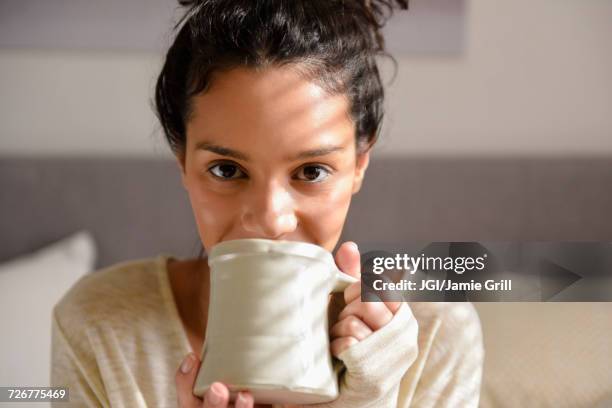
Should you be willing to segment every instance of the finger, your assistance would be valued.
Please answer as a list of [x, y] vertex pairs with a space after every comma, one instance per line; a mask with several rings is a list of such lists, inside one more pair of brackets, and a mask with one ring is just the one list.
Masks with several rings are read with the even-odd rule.
[[393, 314], [383, 302], [362, 302], [359, 300], [355, 300], [346, 306], [339, 314], [338, 319], [340, 321], [350, 315], [354, 315], [359, 318], [374, 331], [375, 331], [386, 325], [393, 318]]
[[402, 306], [400, 305], [405, 302], [401, 301], [383, 301], [384, 297], [385, 299], [384, 293], [382, 297], [374, 293], [370, 293], [370, 297], [374, 299], [379, 299], [376, 301], [372, 300], [368, 300], [368, 304], [370, 302], [380, 302], [386, 305], [394, 316], [397, 311]]
[[330, 345], [331, 350], [333, 357], [338, 357], [343, 351], [347, 349], [354, 344], [358, 343], [357, 339], [353, 337], [342, 337], [333, 340]]
[[236, 398], [235, 404], [235, 408], [253, 408], [254, 404], [254, 400], [252, 394], [251, 394], [247, 392], [239, 392]]
[[351, 284], [344, 290], [344, 299], [346, 304], [350, 303], [356, 299], [361, 299], [361, 282], [355, 282]]
[[214, 382], [207, 390], [204, 396], [204, 401], [203, 408], [227, 408], [229, 401], [229, 391], [227, 387], [222, 383], [218, 382]]
[[372, 330], [362, 321], [354, 315], [350, 315], [340, 321], [332, 327], [330, 334], [332, 338], [345, 337], [351, 337], [355, 338], [360, 341], [366, 338], [371, 334], [372, 334]]
[[183, 361], [175, 375], [175, 380], [178, 402], [178, 406], [181, 408], [198, 408], [202, 407], [202, 400], [193, 394], [193, 387], [199, 366], [199, 360], [194, 353], [189, 353]]
[[351, 241], [347, 241], [340, 246], [335, 257], [336, 264], [341, 271], [360, 280], [361, 272], [360, 255], [357, 244]]
[[384, 303], [387, 307], [392, 313], [394, 315], [401, 306], [403, 302], [397, 301], [385, 301]]

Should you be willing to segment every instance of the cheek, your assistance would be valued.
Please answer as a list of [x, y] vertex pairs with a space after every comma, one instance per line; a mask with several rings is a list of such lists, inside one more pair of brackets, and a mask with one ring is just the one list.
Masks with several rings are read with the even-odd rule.
[[205, 248], [208, 248], [218, 241], [218, 237], [231, 226], [231, 224], [236, 218], [235, 201], [200, 186], [192, 186], [188, 186], [188, 191], [192, 208], [197, 225], [200, 237]]
[[347, 179], [336, 185], [315, 199], [309, 197], [301, 207], [303, 211], [304, 224], [320, 243], [326, 242], [340, 235], [343, 226], [345, 221], [352, 196], [352, 183]]

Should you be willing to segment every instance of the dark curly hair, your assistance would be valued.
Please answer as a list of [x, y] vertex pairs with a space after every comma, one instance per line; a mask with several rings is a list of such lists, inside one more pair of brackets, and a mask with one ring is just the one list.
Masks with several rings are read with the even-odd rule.
[[356, 145], [358, 149], [371, 146], [377, 138], [382, 124], [384, 91], [375, 58], [383, 55], [392, 58], [386, 51], [381, 29], [396, 8], [407, 9], [409, 0], [179, 0], [180, 5], [187, 7], [187, 11], [175, 28], [178, 33], [167, 53], [163, 67], [157, 81], [155, 93], [155, 108], [169, 145], [175, 154], [183, 155], [186, 143], [186, 125], [191, 113], [191, 98], [209, 88], [213, 73], [239, 67], [258, 68], [289, 65], [306, 78], [315, 82], [330, 94], [345, 93], [350, 104], [351, 116], [356, 126]]

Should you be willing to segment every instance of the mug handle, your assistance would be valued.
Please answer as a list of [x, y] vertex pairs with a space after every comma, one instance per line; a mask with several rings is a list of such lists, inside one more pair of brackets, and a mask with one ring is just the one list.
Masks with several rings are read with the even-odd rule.
[[343, 272], [336, 268], [335, 273], [335, 281], [331, 292], [339, 292], [344, 291], [344, 289], [354, 282], [360, 281], [354, 277]]

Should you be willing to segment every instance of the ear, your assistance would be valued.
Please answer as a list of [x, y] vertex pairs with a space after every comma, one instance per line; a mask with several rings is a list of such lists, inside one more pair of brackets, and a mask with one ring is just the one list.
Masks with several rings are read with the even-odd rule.
[[360, 191], [362, 185], [366, 170], [369, 164], [369, 160], [370, 152], [371, 148], [369, 147], [362, 151], [357, 153], [355, 171], [353, 185], [353, 189], [352, 194], [355, 194]]

